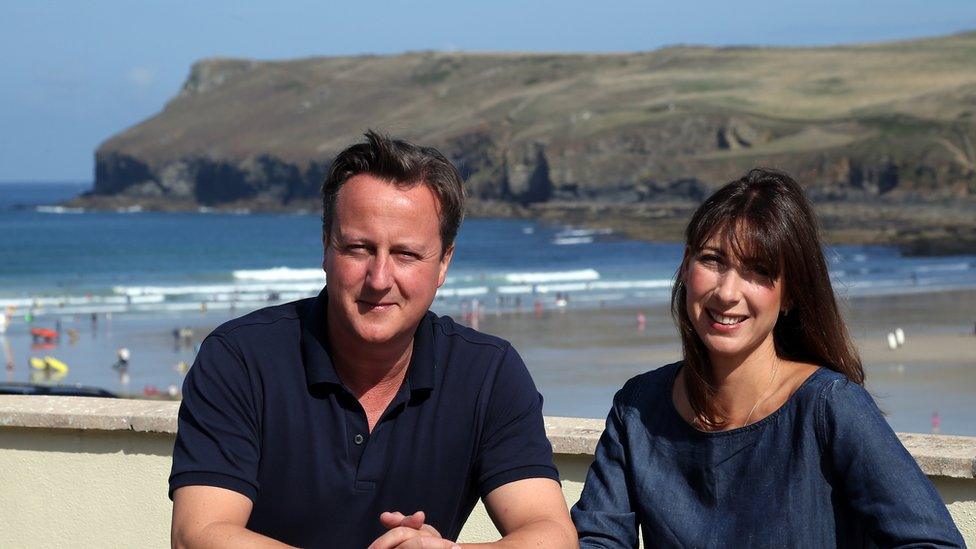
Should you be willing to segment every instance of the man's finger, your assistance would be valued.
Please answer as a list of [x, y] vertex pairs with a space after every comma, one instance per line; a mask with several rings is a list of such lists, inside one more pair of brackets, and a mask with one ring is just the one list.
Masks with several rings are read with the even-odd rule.
[[401, 512], [397, 511], [388, 512], [390, 511], [381, 513], [380, 520], [382, 526], [387, 529], [391, 529], [400, 526], [405, 517]]
[[[390, 530], [378, 538], [370, 545], [368, 549], [392, 549], [397, 547], [409, 540], [416, 538], [426, 538], [435, 539], [430, 532], [402, 526], [398, 526]], [[416, 547], [424, 547], [420, 545]]]
[[415, 529], [420, 529], [424, 526], [425, 520], [425, 513], [422, 511], [418, 511], [413, 514], [405, 517], [404, 517], [399, 525]]
[[[420, 529], [426, 527], [425, 522], [425, 513], [422, 511], [418, 511], [411, 515], [407, 516], [398, 511], [390, 511], [381, 513], [380, 518], [381, 525], [387, 529], [391, 529], [400, 526], [416, 529]], [[439, 533], [431, 527], [427, 527], [433, 534], [439, 535]]]
[[418, 538], [412, 538], [394, 548], [396, 549], [461, 549], [457, 543], [449, 540], [430, 537], [422, 537]]

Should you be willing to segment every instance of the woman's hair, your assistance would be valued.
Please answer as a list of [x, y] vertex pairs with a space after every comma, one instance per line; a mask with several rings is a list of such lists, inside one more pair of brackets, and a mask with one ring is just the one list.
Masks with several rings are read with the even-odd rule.
[[817, 364], [839, 372], [855, 383], [863, 385], [864, 375], [860, 359], [845, 326], [837, 305], [812, 208], [799, 185], [785, 173], [763, 168], [758, 168], [718, 189], [695, 212], [686, 230], [686, 248], [672, 291], [671, 307], [682, 341], [684, 360], [683, 376], [689, 401], [698, 422], [708, 428], [720, 427], [727, 421], [724, 412], [714, 403], [710, 372], [711, 366], [706, 346], [696, 332], [687, 311], [686, 280], [691, 262], [713, 236], [728, 245], [729, 254], [743, 264], [756, 266], [782, 283], [784, 312], [780, 314], [773, 331], [775, 350], [780, 358]]

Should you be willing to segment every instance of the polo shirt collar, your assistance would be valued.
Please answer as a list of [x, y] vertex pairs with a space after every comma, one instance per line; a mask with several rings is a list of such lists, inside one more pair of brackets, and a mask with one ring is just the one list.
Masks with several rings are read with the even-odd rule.
[[[319, 295], [308, 302], [300, 318], [301, 326], [301, 347], [308, 388], [324, 383], [343, 386], [328, 353], [328, 337], [326, 318], [328, 295], [325, 287]], [[433, 332], [432, 314], [429, 310], [422, 318], [414, 335], [412, 355], [404, 385], [411, 391], [430, 390], [434, 388], [435, 350]]]

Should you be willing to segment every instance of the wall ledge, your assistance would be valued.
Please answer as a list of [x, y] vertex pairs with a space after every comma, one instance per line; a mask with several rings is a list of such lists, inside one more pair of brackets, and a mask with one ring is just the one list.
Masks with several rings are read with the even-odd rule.
[[92, 430], [112, 431], [127, 430], [152, 433], [176, 433], [179, 402], [125, 399], [83, 397], [0, 395], [0, 428], [16, 427], [27, 428]]
[[[176, 434], [179, 402], [124, 399], [77, 397], [0, 395], [0, 428], [22, 428], [121, 431]], [[904, 433], [898, 433], [899, 438], [927, 476], [976, 479], [976, 437]], [[604, 420], [560, 417], [545, 417], [546, 431], [556, 454], [589, 456], [593, 454], [604, 427]]]

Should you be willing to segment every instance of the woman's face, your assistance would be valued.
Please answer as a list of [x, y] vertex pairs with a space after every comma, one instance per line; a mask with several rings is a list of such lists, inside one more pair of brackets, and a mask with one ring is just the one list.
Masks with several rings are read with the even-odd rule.
[[779, 278], [775, 279], [756, 265], [744, 264], [733, 255], [724, 239], [713, 237], [696, 253], [689, 257], [685, 281], [687, 312], [696, 332], [703, 342], [713, 360], [746, 359], [759, 348], [773, 350], [773, 330], [783, 305], [783, 286]]

